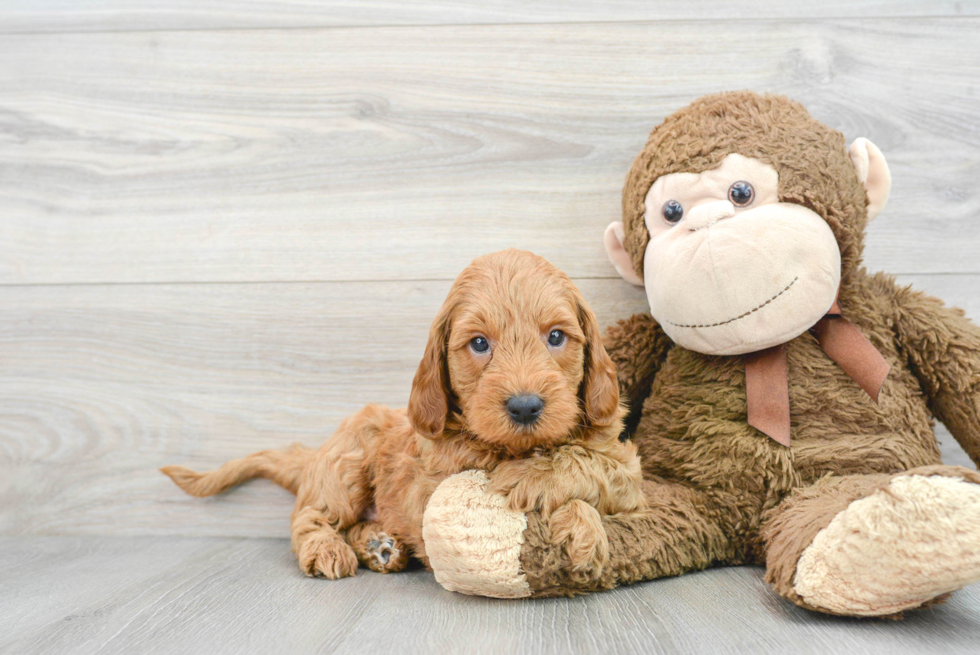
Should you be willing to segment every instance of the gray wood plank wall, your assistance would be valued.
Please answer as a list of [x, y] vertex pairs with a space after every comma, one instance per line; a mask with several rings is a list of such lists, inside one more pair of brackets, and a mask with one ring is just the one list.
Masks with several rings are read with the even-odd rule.
[[[263, 483], [209, 502], [186, 498], [154, 470], [175, 461], [205, 468], [252, 450], [300, 441], [317, 445], [348, 414], [368, 401], [402, 405], [431, 319], [456, 273], [477, 254], [513, 245], [535, 250], [571, 273], [605, 323], [644, 309], [644, 296], [618, 279], [601, 250], [601, 230], [619, 213], [619, 192], [630, 162], [656, 122], [699, 95], [743, 87], [788, 94], [851, 139], [866, 135], [883, 148], [896, 183], [889, 209], [870, 227], [868, 268], [888, 270], [980, 316], [980, 2], [832, 2], [734, 3], [466, 3], [402, 3], [74, 2], [47, 0], [0, 5], [0, 248], [0, 535], [176, 535], [285, 536], [290, 496]], [[953, 462], [963, 458], [943, 435]]]

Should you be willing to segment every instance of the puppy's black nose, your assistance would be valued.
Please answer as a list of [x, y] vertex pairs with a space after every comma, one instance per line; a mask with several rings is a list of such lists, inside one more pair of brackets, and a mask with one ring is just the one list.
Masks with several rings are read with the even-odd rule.
[[539, 417], [544, 406], [544, 402], [538, 395], [518, 395], [510, 397], [506, 404], [506, 408], [512, 420], [519, 424], [527, 426], [535, 422]]

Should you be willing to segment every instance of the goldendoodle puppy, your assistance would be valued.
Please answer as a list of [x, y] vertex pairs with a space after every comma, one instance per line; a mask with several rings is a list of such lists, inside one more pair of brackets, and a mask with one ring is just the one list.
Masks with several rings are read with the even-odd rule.
[[423, 358], [415, 376], [407, 410], [370, 405], [347, 419], [318, 451], [297, 445], [284, 451], [266, 451], [228, 462], [216, 471], [202, 474], [175, 465], [161, 469], [189, 494], [207, 497], [253, 477], [269, 478], [298, 495], [292, 518], [292, 545], [304, 573], [335, 578], [354, 575], [359, 562], [380, 573], [401, 570], [412, 556], [427, 564], [422, 534], [423, 512], [435, 488], [448, 476], [473, 468], [488, 471], [490, 490], [505, 493], [509, 507], [522, 512], [540, 509], [550, 526], [553, 542], [563, 544], [574, 567], [601, 569], [609, 553], [600, 515], [634, 510], [644, 505], [639, 459], [634, 445], [621, 442], [622, 414], [614, 366], [602, 344], [596, 319], [569, 278], [542, 258], [524, 251], [507, 250], [478, 258], [459, 275], [432, 326]]

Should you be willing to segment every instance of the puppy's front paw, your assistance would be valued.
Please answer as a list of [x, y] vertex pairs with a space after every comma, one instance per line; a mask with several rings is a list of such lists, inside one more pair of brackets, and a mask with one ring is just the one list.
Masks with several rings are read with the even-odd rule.
[[300, 567], [307, 576], [321, 576], [331, 579], [354, 576], [358, 567], [357, 557], [353, 549], [335, 532], [323, 530], [309, 534], [299, 547], [296, 553]]
[[592, 569], [597, 575], [609, 560], [609, 547], [608, 540], [599, 512], [591, 505], [580, 499], [574, 499], [559, 507], [551, 516], [549, 523], [552, 543], [559, 545], [564, 544], [574, 570]]
[[380, 524], [373, 522], [362, 522], [349, 529], [346, 535], [346, 541], [354, 550], [360, 563], [375, 572], [384, 573], [401, 571], [407, 566], [409, 559], [408, 551], [399, 541], [382, 530]]
[[543, 462], [531, 460], [519, 460], [497, 468], [490, 479], [489, 491], [504, 497], [508, 509], [520, 513], [540, 511], [542, 518], [547, 520], [553, 512], [573, 497], [570, 493], [568, 481], [555, 476], [549, 468], [543, 468]]
[[366, 545], [365, 553], [369, 556], [367, 565], [371, 570], [381, 573], [400, 570], [405, 567], [406, 559], [402, 554], [402, 550], [393, 538], [382, 532], [378, 534], [376, 539], [370, 540]]

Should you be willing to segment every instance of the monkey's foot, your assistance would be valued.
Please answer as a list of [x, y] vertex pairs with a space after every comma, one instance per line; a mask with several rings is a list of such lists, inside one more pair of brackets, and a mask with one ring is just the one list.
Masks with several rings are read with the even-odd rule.
[[936, 598], [980, 579], [980, 486], [956, 477], [908, 475], [892, 479], [888, 487], [869, 496], [852, 502], [818, 533], [798, 560], [793, 589], [810, 606], [837, 614], [879, 616], [894, 614], [921, 606]]

